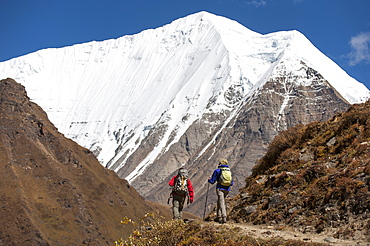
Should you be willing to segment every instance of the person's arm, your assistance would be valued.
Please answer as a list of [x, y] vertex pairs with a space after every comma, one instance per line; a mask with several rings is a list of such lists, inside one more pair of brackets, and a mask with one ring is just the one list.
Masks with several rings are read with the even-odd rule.
[[220, 170], [218, 169], [214, 170], [214, 171], [210, 179], [208, 179], [208, 182], [212, 184], [215, 184], [213, 183], [217, 182], [219, 175], [218, 171]]
[[171, 180], [170, 180], [168, 184], [170, 185], [168, 186], [174, 186], [175, 184], [175, 178], [178, 176], [176, 175], [174, 176], [173, 176]]
[[189, 178], [187, 183], [188, 187], [189, 195], [190, 202], [191, 204], [194, 200], [194, 190], [191, 182]]

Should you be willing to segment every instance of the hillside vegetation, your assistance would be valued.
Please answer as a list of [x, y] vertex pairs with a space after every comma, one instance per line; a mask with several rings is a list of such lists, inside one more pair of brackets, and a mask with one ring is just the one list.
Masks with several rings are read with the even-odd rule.
[[240, 194], [229, 201], [230, 212], [229, 217], [237, 222], [251, 222], [255, 224], [283, 225], [293, 227], [302, 232], [330, 233], [337, 238], [364, 239], [370, 240], [370, 194], [369, 190], [370, 178], [370, 101], [362, 104], [353, 105], [344, 113], [337, 114], [326, 122], [316, 122], [306, 125], [299, 125], [280, 133], [270, 145], [266, 154], [261, 158], [253, 169], [252, 175], [246, 178], [246, 186], [240, 189]]

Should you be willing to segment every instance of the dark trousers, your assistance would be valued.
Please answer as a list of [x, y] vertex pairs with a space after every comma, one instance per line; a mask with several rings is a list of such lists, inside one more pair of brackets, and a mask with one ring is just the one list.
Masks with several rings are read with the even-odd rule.
[[175, 194], [173, 194], [173, 199], [172, 204], [173, 204], [172, 208], [173, 214], [173, 219], [182, 219], [182, 212], [186, 198], [186, 196], [179, 195]]

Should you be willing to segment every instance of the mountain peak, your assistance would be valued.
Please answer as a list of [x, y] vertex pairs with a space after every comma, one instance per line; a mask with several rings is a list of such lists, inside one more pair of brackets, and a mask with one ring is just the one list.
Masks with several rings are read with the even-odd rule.
[[207, 22], [213, 24], [215, 28], [221, 32], [227, 33], [231, 31], [242, 33], [243, 35], [250, 36], [262, 35], [258, 33], [250, 30], [242, 25], [236, 21], [225, 17], [216, 15], [205, 11], [200, 11], [202, 12], [195, 13], [179, 19], [174, 21], [173, 23], [185, 21], [187, 26], [188, 24], [193, 25], [196, 23], [203, 22]]

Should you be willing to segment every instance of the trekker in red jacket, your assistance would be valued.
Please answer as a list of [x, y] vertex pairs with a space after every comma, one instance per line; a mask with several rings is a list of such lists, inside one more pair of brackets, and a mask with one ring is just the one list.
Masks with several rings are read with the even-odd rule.
[[173, 176], [169, 183], [168, 183], [172, 188], [173, 186], [171, 196], [173, 198], [172, 203], [173, 219], [182, 219], [182, 212], [185, 201], [188, 196], [188, 202], [192, 203], [194, 199], [194, 192], [192, 184], [189, 178], [188, 177], [188, 171], [184, 168], [180, 168], [177, 175]]

